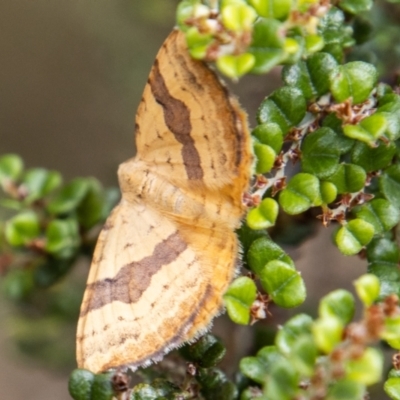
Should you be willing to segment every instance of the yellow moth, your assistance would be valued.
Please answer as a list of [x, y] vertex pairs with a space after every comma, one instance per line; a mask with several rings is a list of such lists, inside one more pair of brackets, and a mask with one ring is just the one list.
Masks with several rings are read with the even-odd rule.
[[233, 277], [238, 258], [238, 240], [234, 231], [239, 225], [244, 212], [241, 196], [248, 188], [252, 158], [246, 116], [215, 75], [203, 62], [192, 60], [187, 51], [183, 33], [175, 29], [162, 45], [150, 73], [136, 117], [136, 134], [137, 156], [120, 165], [118, 173], [122, 198], [109, 217], [98, 239], [81, 308], [77, 334], [77, 365], [97, 373], [111, 368], [144, 366], [161, 359], [166, 352], [202, 334], [216, 315], [221, 311], [223, 295]]

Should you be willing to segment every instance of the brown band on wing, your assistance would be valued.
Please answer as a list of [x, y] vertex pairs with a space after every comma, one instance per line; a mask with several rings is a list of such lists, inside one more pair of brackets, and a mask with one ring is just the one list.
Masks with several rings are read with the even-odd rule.
[[163, 266], [169, 264], [178, 258], [181, 253], [187, 248], [186, 242], [182, 240], [178, 232], [176, 232], [155, 246], [153, 254], [138, 261], [133, 262], [122, 267], [114, 278], [108, 278], [88, 284], [86, 290], [89, 295], [89, 300], [82, 308], [80, 315], [81, 318], [91, 311], [99, 308], [114, 301], [118, 301], [129, 304], [134, 303], [139, 300], [143, 292], [149, 287], [152, 276], [158, 272]]
[[204, 174], [201, 165], [199, 153], [195, 146], [195, 142], [191, 136], [192, 125], [190, 119], [190, 112], [188, 108], [182, 101], [171, 96], [166, 85], [163, 77], [159, 69], [158, 61], [156, 59], [149, 82], [154, 98], [163, 108], [165, 122], [170, 131], [172, 132], [177, 141], [183, 145], [182, 150], [182, 156], [187, 175], [190, 180], [195, 180], [202, 179]]

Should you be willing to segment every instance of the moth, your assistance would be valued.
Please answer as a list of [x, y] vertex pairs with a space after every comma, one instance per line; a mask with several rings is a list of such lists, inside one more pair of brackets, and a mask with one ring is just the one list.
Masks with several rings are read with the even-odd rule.
[[238, 259], [238, 240], [235, 232], [245, 211], [241, 198], [249, 184], [252, 155], [246, 115], [215, 74], [203, 62], [192, 59], [187, 50], [184, 34], [175, 29], [167, 38], [156, 56], [136, 116], [135, 134], [137, 151], [136, 156], [120, 165], [118, 172], [122, 198], [107, 220], [100, 234], [95, 250], [80, 313], [77, 332], [77, 362], [79, 367], [88, 369], [96, 373], [118, 367], [138, 368], [160, 360], [168, 351], [194, 339], [206, 331], [212, 319], [221, 312], [223, 295], [234, 275]]

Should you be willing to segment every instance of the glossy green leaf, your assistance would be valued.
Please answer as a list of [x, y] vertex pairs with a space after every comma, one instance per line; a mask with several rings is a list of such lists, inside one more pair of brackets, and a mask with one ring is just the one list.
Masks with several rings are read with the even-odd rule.
[[355, 310], [355, 303], [354, 298], [351, 293], [346, 290], [342, 289], [338, 289], [329, 293], [329, 294], [323, 297], [320, 302], [318, 311], [321, 318], [335, 317], [339, 319], [343, 325], [347, 324], [352, 320]]
[[40, 233], [40, 223], [37, 214], [32, 211], [23, 211], [12, 218], [6, 222], [4, 230], [5, 237], [8, 243], [13, 246], [21, 246], [29, 244], [30, 242], [38, 237]]
[[14, 154], [7, 154], [0, 157], [0, 185], [6, 184], [7, 180], [17, 180], [22, 173], [24, 167], [22, 159], [18, 155]]
[[54, 171], [49, 171], [45, 169], [41, 168], [35, 168], [27, 171], [23, 178], [22, 182], [27, 191], [27, 195], [25, 199], [26, 202], [32, 202], [41, 198], [45, 196], [52, 191], [56, 189], [61, 185], [62, 181], [62, 177], [58, 172]]
[[257, 12], [261, 17], [278, 19], [282, 19], [286, 18], [290, 11], [292, 6], [292, 0], [248, 0], [250, 4], [254, 7]]
[[69, 392], [71, 396], [74, 400], [91, 400], [91, 395], [92, 387], [94, 379], [94, 374], [88, 370], [82, 369], [75, 369], [71, 374], [69, 378], [68, 387]]
[[299, 173], [292, 178], [285, 189], [280, 193], [279, 202], [284, 211], [289, 214], [292, 215], [298, 214], [303, 212], [314, 206], [318, 206], [322, 204], [322, 200], [320, 190], [320, 186], [318, 178], [313, 175], [306, 173]]
[[112, 400], [114, 396], [114, 393], [111, 380], [115, 372], [107, 372], [109, 373], [97, 374], [95, 375], [93, 380], [91, 396], [91, 400]]
[[384, 330], [381, 334], [381, 338], [387, 341], [391, 347], [395, 348], [396, 349], [400, 349], [400, 316], [393, 316], [385, 318]]
[[377, 80], [377, 71], [373, 65], [359, 61], [354, 62], [351, 62], [344, 65], [337, 66], [331, 73], [329, 77], [330, 81], [330, 87], [332, 94], [337, 102], [342, 102], [352, 97], [353, 104], [361, 103], [367, 99], [375, 85]]
[[310, 34], [305, 37], [305, 50], [309, 53], [315, 53], [323, 49], [325, 43], [323, 37], [319, 35], [314, 34]]
[[388, 200], [384, 199], [375, 199], [371, 201], [362, 205], [356, 212], [357, 217], [361, 219], [370, 223], [374, 228], [376, 234], [380, 234], [393, 228], [400, 220], [400, 210], [392, 205]]
[[280, 351], [284, 354], [288, 356], [291, 354], [292, 349], [295, 345], [299, 338], [305, 335], [309, 335], [311, 332], [313, 322], [312, 318], [308, 315], [304, 314], [298, 314], [287, 321], [278, 332], [275, 341], [276, 345]]
[[366, 172], [377, 171], [385, 167], [390, 163], [394, 156], [396, 151], [396, 146], [392, 143], [385, 143], [379, 140], [376, 147], [372, 147], [367, 144], [357, 141], [352, 149], [351, 154], [351, 159], [352, 163], [356, 164], [363, 168]]
[[329, 128], [320, 128], [305, 137], [301, 147], [302, 155], [301, 162], [303, 171], [314, 175], [321, 179], [325, 179], [335, 173], [339, 167], [339, 158], [340, 154], [335, 145], [336, 134]]
[[336, 186], [332, 183], [330, 182], [324, 181], [320, 183], [320, 187], [321, 197], [324, 204], [329, 204], [333, 202], [336, 198], [338, 193]]
[[365, 385], [351, 380], [342, 379], [332, 384], [329, 388], [328, 393], [326, 399], [329, 400], [363, 400], [366, 392]]
[[258, 111], [258, 119], [259, 123], [265, 123], [270, 122], [278, 124], [283, 133], [286, 134], [291, 127], [296, 125], [304, 118], [306, 111], [306, 103], [301, 91], [295, 88], [287, 87], [282, 87], [274, 92], [266, 99], [262, 102]]
[[344, 154], [348, 152], [353, 146], [355, 142], [354, 140], [344, 135], [342, 125], [342, 121], [333, 113], [329, 114], [323, 119], [322, 124], [323, 127], [327, 127], [333, 130], [336, 134], [335, 147], [339, 150], [340, 154]]
[[247, 325], [250, 321], [250, 310], [252, 305], [256, 298], [257, 290], [256, 286], [253, 280], [247, 277], [243, 276], [234, 280], [226, 292], [223, 297], [228, 314], [232, 321], [238, 324]]
[[396, 400], [400, 400], [400, 377], [392, 377], [394, 378], [389, 378], [384, 384], [384, 390], [387, 395], [392, 399]]
[[83, 178], [77, 178], [65, 186], [57, 196], [49, 202], [47, 208], [50, 213], [58, 215], [66, 214], [75, 210], [79, 205], [82, 201], [86, 195], [89, 189], [90, 184], [88, 179]]
[[252, 135], [257, 138], [260, 143], [267, 145], [272, 148], [275, 153], [277, 154], [281, 151], [283, 143], [283, 135], [281, 130], [278, 124], [274, 123], [264, 123], [259, 125], [252, 131]]
[[270, 171], [273, 167], [275, 162], [276, 154], [274, 150], [268, 145], [260, 143], [256, 141], [254, 143], [254, 153], [257, 159], [256, 166], [256, 174], [264, 174]]
[[383, 174], [379, 177], [379, 188], [382, 193], [395, 207], [400, 208], [400, 164], [395, 164], [385, 169]]
[[340, 164], [338, 169], [333, 175], [329, 177], [329, 182], [332, 182], [336, 186], [338, 194], [349, 193], [353, 193], [361, 190], [364, 186], [367, 178], [366, 173], [363, 168], [353, 164]]
[[299, 89], [307, 100], [321, 96], [329, 91], [329, 82], [327, 78], [329, 74], [337, 65], [336, 61], [329, 53], [318, 53], [312, 55], [305, 60], [283, 68], [282, 75], [283, 80], [286, 85], [295, 87]]
[[351, 14], [358, 14], [362, 12], [367, 11], [371, 9], [373, 5], [373, 1], [371, 0], [341, 0], [339, 3], [340, 8]]
[[255, 56], [255, 63], [251, 72], [258, 74], [264, 74], [280, 63], [286, 56], [283, 48], [284, 44], [284, 40], [280, 34], [280, 30], [282, 25], [279, 21], [272, 19], [259, 18], [254, 25], [253, 29], [252, 42], [247, 50]]
[[376, 143], [377, 139], [384, 135], [387, 127], [387, 121], [383, 113], [376, 113], [362, 120], [359, 124], [355, 125], [344, 125], [343, 128], [344, 134], [349, 137], [366, 143], [372, 146]]
[[371, 305], [377, 300], [380, 293], [380, 283], [378, 277], [372, 274], [364, 274], [357, 279], [354, 283], [355, 289], [358, 296], [365, 306], [369, 307]]
[[164, 379], [158, 378], [151, 382], [151, 384], [143, 383], [139, 384], [134, 387], [130, 396], [128, 400], [149, 400], [174, 399], [179, 398], [181, 390], [176, 386], [172, 383]]
[[362, 356], [352, 360], [348, 361], [345, 366], [347, 379], [362, 383], [369, 386], [376, 383], [380, 381], [382, 377], [383, 363], [383, 357], [380, 351], [374, 348], [368, 347], [364, 352]]
[[239, 55], [233, 55], [229, 54], [221, 56], [217, 59], [216, 64], [218, 68], [222, 73], [231, 78], [238, 78], [242, 76], [251, 70], [255, 64], [256, 60], [255, 56], [250, 53], [243, 53]]
[[289, 400], [294, 398], [298, 392], [299, 377], [297, 373], [293, 368], [289, 360], [284, 359], [280, 359], [275, 362], [271, 369], [271, 372], [266, 384], [264, 387], [264, 394], [268, 400]]
[[241, 359], [239, 366], [242, 373], [247, 377], [260, 384], [265, 383], [268, 373], [268, 372], [273, 364], [282, 357], [280, 353], [277, 350], [275, 346], [265, 346], [257, 353], [256, 357], [245, 357]]
[[315, 363], [317, 358], [318, 352], [312, 336], [310, 335], [304, 335], [299, 337], [292, 348], [292, 351], [290, 355], [290, 360], [294, 367], [302, 376], [306, 376], [311, 377], [315, 372]]
[[213, 38], [211, 34], [206, 34], [199, 31], [197, 27], [190, 27], [185, 33], [187, 45], [188, 45], [189, 51], [192, 57], [196, 59], [202, 59], [206, 56], [208, 48], [212, 42]]
[[246, 220], [249, 227], [256, 230], [261, 229], [266, 229], [270, 227], [275, 225], [279, 210], [279, 206], [275, 200], [271, 198], [265, 198], [258, 206], [250, 210], [247, 215]]
[[209, 368], [215, 365], [221, 361], [225, 354], [226, 350], [221, 341], [214, 336], [209, 334], [203, 336], [198, 340], [195, 343], [187, 345], [179, 350], [182, 356], [189, 361], [197, 363], [200, 367], [205, 368]]
[[385, 116], [387, 122], [386, 135], [390, 140], [395, 140], [399, 138], [400, 134], [400, 99], [398, 95], [393, 95], [397, 97], [395, 97], [394, 101], [387, 102], [379, 107], [377, 111]]
[[335, 241], [340, 251], [345, 255], [353, 255], [359, 253], [364, 246], [370, 242], [374, 234], [374, 227], [369, 223], [361, 219], [357, 218], [357, 219], [352, 220], [346, 225], [341, 227], [338, 231], [335, 236]]
[[301, 277], [300, 273], [282, 261], [274, 260], [266, 264], [260, 275], [261, 284], [277, 305], [287, 308], [295, 307], [303, 303], [306, 297], [306, 290], [303, 279]]
[[58, 258], [68, 258], [73, 256], [76, 252], [80, 243], [79, 227], [75, 219], [62, 219], [64, 220], [54, 219], [48, 225], [46, 229], [46, 243], [45, 250]]
[[283, 249], [270, 239], [266, 237], [262, 237], [253, 241], [247, 253], [247, 260], [250, 267], [252, 271], [258, 275], [262, 272], [264, 268], [267, 263], [274, 260], [278, 260], [283, 262], [288, 265], [294, 270], [294, 264], [292, 260], [283, 250]]
[[252, 29], [252, 25], [257, 17], [255, 10], [251, 7], [245, 4], [231, 4], [222, 8], [221, 16], [222, 22], [226, 28], [235, 31], [248, 31]]
[[312, 327], [312, 331], [315, 343], [320, 351], [324, 353], [329, 354], [342, 339], [343, 331], [344, 327], [340, 319], [334, 316], [318, 318], [314, 323]]

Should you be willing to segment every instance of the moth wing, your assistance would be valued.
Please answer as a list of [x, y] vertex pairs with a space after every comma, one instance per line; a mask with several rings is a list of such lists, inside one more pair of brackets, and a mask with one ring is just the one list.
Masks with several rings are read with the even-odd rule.
[[136, 117], [136, 135], [137, 157], [157, 168], [157, 172], [180, 186], [188, 185], [187, 181], [202, 181], [204, 185], [213, 188], [218, 188], [229, 185], [241, 193], [247, 188], [251, 161], [250, 136], [247, 130], [247, 117], [219, 79], [203, 62], [192, 59], [187, 50], [184, 34], [176, 29], [169, 35], [156, 57]]
[[209, 275], [202, 273], [202, 266], [197, 253], [190, 245], [174, 223], [156, 211], [143, 204], [132, 204], [122, 200], [109, 217], [98, 239], [82, 304], [77, 334], [77, 354], [78, 366], [97, 373], [114, 367], [126, 365], [135, 366], [148, 364], [152, 360], [160, 359], [167, 351], [179, 344], [185, 339], [207, 296]]

